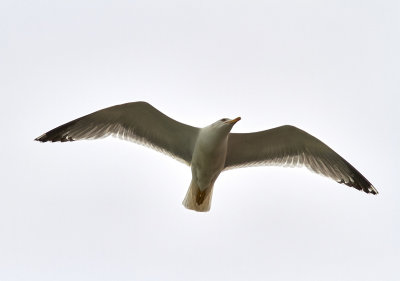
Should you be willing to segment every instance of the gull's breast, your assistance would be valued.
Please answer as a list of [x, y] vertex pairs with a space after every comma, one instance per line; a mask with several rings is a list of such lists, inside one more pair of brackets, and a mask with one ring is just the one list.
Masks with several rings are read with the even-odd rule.
[[191, 165], [192, 175], [192, 179], [195, 180], [201, 190], [204, 190], [209, 187], [213, 185], [213, 184], [224, 167], [227, 151], [227, 140], [226, 138], [219, 141], [215, 139], [209, 137], [205, 134], [200, 134], [195, 146]]

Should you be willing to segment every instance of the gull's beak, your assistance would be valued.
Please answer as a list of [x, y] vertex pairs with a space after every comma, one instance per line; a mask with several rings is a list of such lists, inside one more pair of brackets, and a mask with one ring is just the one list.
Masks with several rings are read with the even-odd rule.
[[237, 118], [231, 120], [226, 123], [233, 124], [234, 124], [240, 120], [241, 120], [241, 117], [237, 117]]

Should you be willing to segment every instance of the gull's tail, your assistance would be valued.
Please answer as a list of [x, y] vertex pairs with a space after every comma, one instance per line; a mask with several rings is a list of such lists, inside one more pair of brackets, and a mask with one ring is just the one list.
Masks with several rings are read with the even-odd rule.
[[209, 187], [202, 191], [200, 189], [194, 181], [192, 179], [190, 186], [184, 199], [182, 203], [186, 208], [192, 210], [200, 212], [206, 212], [210, 210], [213, 189], [213, 185]]

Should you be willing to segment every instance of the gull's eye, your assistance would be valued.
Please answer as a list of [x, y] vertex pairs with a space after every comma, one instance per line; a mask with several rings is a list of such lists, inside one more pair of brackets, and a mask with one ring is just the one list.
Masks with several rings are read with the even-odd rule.
[[229, 120], [228, 118], [224, 118], [219, 121], [225, 122]]

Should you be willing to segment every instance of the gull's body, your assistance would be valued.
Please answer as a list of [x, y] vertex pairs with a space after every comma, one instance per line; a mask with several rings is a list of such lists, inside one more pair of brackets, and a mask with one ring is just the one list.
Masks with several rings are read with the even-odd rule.
[[199, 211], [208, 211], [210, 208], [213, 185], [219, 175], [224, 170], [228, 145], [228, 135], [232, 127], [241, 118], [237, 118], [233, 120], [226, 120], [226, 122], [220, 120], [200, 130], [194, 148], [191, 164], [192, 178], [190, 187], [183, 203], [185, 207]]
[[51, 141], [69, 141], [101, 138], [112, 135], [125, 139], [141, 143], [166, 153], [191, 166], [192, 178], [189, 189], [183, 202], [185, 207], [197, 211], [206, 211], [210, 209], [213, 186], [220, 173], [226, 169], [245, 166], [265, 165], [304, 166], [313, 171], [365, 192], [374, 194], [378, 193], [371, 183], [349, 163], [326, 145], [311, 135], [295, 127], [286, 125], [268, 130], [252, 133], [229, 133], [240, 117], [232, 120], [225, 118], [201, 129], [175, 121], [145, 102], [133, 102], [103, 109], [77, 119], [60, 126], [35, 139], [42, 142]]

